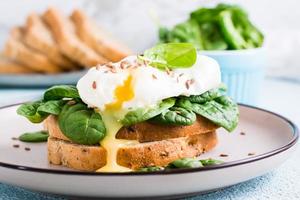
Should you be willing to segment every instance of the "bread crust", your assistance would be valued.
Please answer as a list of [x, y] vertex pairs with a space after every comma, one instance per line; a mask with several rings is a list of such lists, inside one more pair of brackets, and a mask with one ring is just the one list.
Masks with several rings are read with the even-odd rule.
[[80, 38], [83, 41], [90, 47], [100, 54], [102, 55], [106, 58], [111, 61], [116, 62], [122, 59], [127, 56], [132, 54], [131, 50], [130, 50], [124, 45], [114, 39], [107, 33], [98, 26], [81, 11], [77, 9], [75, 9], [72, 14], [71, 17], [72, 21], [74, 22], [77, 34]]
[[78, 38], [75, 32], [74, 25], [70, 19], [64, 16], [57, 10], [53, 8], [49, 8], [43, 15], [43, 18], [49, 26], [52, 33], [62, 52], [72, 60], [80, 64], [85, 67], [90, 67], [94, 66], [98, 64], [103, 64], [107, 62], [105, 58], [98, 54], [84, 43]]
[[35, 13], [32, 13], [27, 17], [25, 29], [25, 34], [24, 41], [27, 45], [36, 50], [44, 54], [45, 55], [54, 63], [66, 70], [77, 69], [78, 69], [78, 66], [73, 62], [72, 62], [60, 52], [59, 48], [55, 42], [55, 41], [49, 29], [43, 21], [41, 17]]
[[[153, 131], [152, 133], [159, 134], [167, 134], [167, 136], [161, 137], [156, 136], [151, 138], [149, 133], [147, 142], [143, 141], [142, 143], [129, 145], [119, 148], [117, 155], [117, 160], [118, 164], [132, 169], [136, 169], [147, 166], [164, 166], [177, 159], [187, 157], [194, 157], [212, 149], [217, 143], [217, 135], [215, 129], [216, 127], [209, 129], [203, 128], [203, 131], [188, 132], [194, 130], [202, 124], [208, 123], [204, 120], [199, 118], [199, 125], [188, 127], [185, 131], [181, 128], [176, 130], [183, 133], [176, 133], [174, 129], [172, 134], [168, 133], [168, 126], [165, 127], [164, 132], [159, 132], [163, 129], [157, 132]], [[49, 116], [44, 122], [45, 129], [48, 130], [50, 136], [48, 140], [48, 156], [49, 162], [53, 164], [62, 165], [75, 169], [87, 171], [94, 171], [105, 165], [106, 159], [106, 151], [103, 147], [95, 146], [79, 145], [71, 142], [60, 130], [55, 116]], [[132, 137], [132, 135], [123, 134], [121, 139], [138, 139]], [[207, 128], [211, 128], [211, 125], [207, 125]], [[142, 136], [142, 132], [137, 134]], [[148, 141], [150, 138], [152, 141]]]
[[10, 36], [7, 42], [6, 43], [5, 48], [3, 53], [4, 55], [5, 56], [18, 62], [37, 72], [56, 73], [60, 72], [61, 70], [59, 67], [54, 64], [44, 55], [30, 48], [23, 43], [23, 39], [24, 33], [23, 29], [19, 27], [17, 27], [12, 29]]

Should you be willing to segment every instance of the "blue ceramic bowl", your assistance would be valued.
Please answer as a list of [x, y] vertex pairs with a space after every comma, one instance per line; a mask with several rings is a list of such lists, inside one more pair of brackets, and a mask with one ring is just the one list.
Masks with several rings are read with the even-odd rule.
[[237, 50], [213, 51], [200, 51], [199, 53], [213, 58], [217, 60], [221, 68], [222, 78], [223, 83], [227, 84], [228, 90], [228, 95], [232, 97], [236, 101], [239, 103], [249, 104], [252, 105], [256, 105], [259, 99], [260, 95], [260, 90], [262, 82], [264, 76], [265, 60], [265, 52], [264, 48], [255, 48], [257, 49]]

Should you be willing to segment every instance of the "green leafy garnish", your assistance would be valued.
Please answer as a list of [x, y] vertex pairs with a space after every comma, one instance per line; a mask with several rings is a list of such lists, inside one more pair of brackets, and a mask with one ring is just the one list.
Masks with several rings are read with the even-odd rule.
[[58, 117], [58, 122], [60, 129], [64, 135], [74, 142], [79, 144], [90, 145], [98, 144], [104, 138], [106, 134], [106, 129], [101, 117], [101, 115], [93, 110], [88, 108], [85, 104], [81, 103], [76, 103], [78, 104], [72, 105], [66, 104], [63, 108], [61, 112]]
[[76, 99], [80, 99], [80, 97], [78, 91], [76, 87], [72, 85], [56, 85], [46, 90], [44, 94], [44, 99], [45, 101], [54, 100], [60, 100], [66, 98]]
[[196, 49], [193, 44], [187, 43], [170, 43], [166, 44], [159, 44], [145, 51], [143, 56], [141, 56], [138, 58], [148, 61], [151, 66], [163, 69], [167, 68], [171, 69], [178, 68], [187, 68], [193, 66], [196, 61], [197, 57], [197, 54]]
[[149, 172], [166, 170], [173, 169], [181, 169], [194, 168], [198, 168], [216, 165], [224, 163], [224, 162], [219, 160], [208, 158], [210, 159], [202, 159], [200, 160], [196, 158], [181, 158], [183, 159], [178, 159], [170, 163], [165, 167], [155, 166], [144, 167], [137, 170], [137, 171], [142, 172]]
[[41, 122], [49, 116], [50, 114], [57, 115], [59, 114], [62, 108], [65, 103], [65, 101], [59, 100], [50, 100], [52, 101], [42, 102], [44, 101], [39, 101], [28, 103], [23, 104], [17, 109], [17, 113], [22, 116], [26, 117], [27, 119], [33, 123], [39, 123]]
[[238, 108], [237, 104], [232, 101], [228, 96], [222, 96], [214, 99], [213, 100], [202, 103], [193, 103], [186, 98], [180, 99], [177, 101], [178, 106], [191, 110], [197, 114], [198, 114], [208, 119], [214, 123], [224, 128], [230, 132], [234, 130], [236, 127], [238, 122], [239, 114]]
[[224, 162], [219, 160], [208, 158], [210, 159], [205, 159], [199, 160], [202, 164], [203, 166], [207, 166], [216, 165], [224, 163]]
[[165, 169], [163, 167], [153, 166], [149, 166], [151, 167], [146, 167], [138, 169], [137, 171], [142, 172], [146, 172], [161, 171]]
[[39, 123], [43, 121], [48, 115], [48, 114], [38, 112], [38, 108], [44, 103], [40, 101], [35, 101], [37, 102], [26, 103], [21, 105], [17, 110], [17, 114], [18, 114], [27, 118], [30, 122], [35, 123]]
[[193, 124], [196, 120], [196, 115], [193, 111], [187, 110], [183, 108], [179, 107], [172, 107], [164, 111], [159, 115], [150, 120], [156, 123], [170, 125], [189, 125]]
[[196, 48], [202, 50], [220, 50], [241, 49], [245, 49], [261, 47], [264, 41], [264, 36], [250, 21], [246, 11], [236, 5], [220, 4], [213, 8], [200, 8], [192, 12], [189, 19], [185, 22], [179, 24], [170, 29], [160, 26], [159, 33], [160, 42], [166, 43], [175, 42], [187, 42], [195, 45]]
[[166, 167], [168, 168], [194, 168], [203, 167], [202, 163], [198, 160], [193, 158], [181, 158], [183, 159], [179, 159], [172, 162]]
[[20, 136], [19, 137], [18, 139], [23, 142], [34, 143], [42, 142], [46, 142], [49, 136], [48, 132], [46, 131], [39, 131], [35, 132], [25, 133]]
[[131, 111], [129, 111], [121, 121], [121, 122], [124, 126], [128, 126], [142, 122], [152, 118], [158, 115], [174, 105], [175, 104], [175, 100], [174, 98], [170, 98], [162, 101], [160, 104], [148, 109], [139, 108], [135, 110]]

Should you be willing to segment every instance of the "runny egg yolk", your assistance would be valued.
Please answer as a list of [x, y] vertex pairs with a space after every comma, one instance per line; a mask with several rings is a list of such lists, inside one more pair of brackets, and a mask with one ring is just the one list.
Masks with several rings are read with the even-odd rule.
[[122, 127], [122, 125], [115, 116], [116, 113], [122, 113], [122, 106], [124, 102], [131, 100], [134, 96], [134, 92], [132, 86], [132, 77], [130, 74], [127, 79], [124, 81], [123, 85], [117, 86], [114, 92], [115, 97], [115, 101], [111, 103], [106, 105], [103, 113], [102, 111], [102, 117], [107, 130], [107, 134], [105, 138], [99, 143], [106, 151], [106, 165], [103, 167], [97, 170], [97, 172], [122, 172], [131, 171], [131, 169], [121, 166], [117, 164], [117, 153], [119, 148], [129, 144], [136, 143], [136, 141], [124, 140], [120, 139], [116, 139], [116, 135]]
[[117, 87], [116, 88], [114, 92], [115, 98], [116, 99], [115, 101], [111, 103], [106, 105], [105, 108], [108, 110], [119, 110], [122, 108], [122, 104], [125, 102], [130, 100], [134, 98], [134, 92], [132, 86], [132, 77], [130, 74], [127, 79], [124, 82], [124, 84]]

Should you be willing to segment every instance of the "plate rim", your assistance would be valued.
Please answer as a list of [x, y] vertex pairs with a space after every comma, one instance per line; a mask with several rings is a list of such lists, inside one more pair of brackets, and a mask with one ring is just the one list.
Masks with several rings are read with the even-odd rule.
[[[62, 170], [58, 169], [47, 169], [13, 164], [2, 162], [0, 160], [0, 167], [16, 170], [41, 173], [52, 174], [74, 175], [87, 176], [138, 176], [161, 175], [173, 175], [185, 173], [193, 173], [207, 171], [215, 170], [237, 166], [246, 164], [258, 161], [276, 155], [285, 151], [289, 149], [294, 146], [297, 142], [299, 138], [299, 130], [296, 124], [287, 118], [278, 113], [261, 108], [255, 106], [239, 103], [237, 105], [244, 107], [253, 109], [265, 112], [280, 118], [286, 122], [291, 126], [293, 137], [288, 143], [278, 148], [268, 152], [255, 156], [248, 158], [238, 160], [217, 165], [200, 168], [184, 169], [175, 169], [163, 171], [145, 172], [126, 172], [121, 173], [111, 172], [107, 173], [95, 172], [73, 171]], [[18, 104], [13, 104], [0, 107], [0, 110], [23, 104], [21, 103], [16, 103]]]

